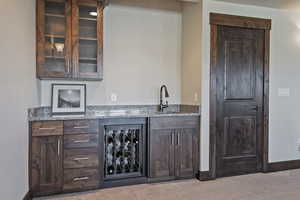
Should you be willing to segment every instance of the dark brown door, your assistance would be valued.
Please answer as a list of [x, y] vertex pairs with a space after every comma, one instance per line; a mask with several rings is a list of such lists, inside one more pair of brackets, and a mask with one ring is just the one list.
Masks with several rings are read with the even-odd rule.
[[175, 154], [174, 156], [175, 148], [174, 144], [175, 142], [175, 135], [174, 131], [167, 129], [156, 129], [151, 131], [150, 138], [150, 149], [149, 168], [150, 178], [165, 179], [170, 179], [175, 177], [175, 168], [174, 163], [175, 165]]
[[177, 132], [176, 137], [177, 135], [176, 144], [177, 142], [176, 149], [176, 156], [175, 160], [176, 168], [176, 177], [181, 178], [187, 178], [194, 177], [197, 169], [196, 170], [197, 162], [197, 154], [198, 156], [197, 149], [197, 144], [196, 135], [195, 133], [196, 129], [180, 129], [175, 131]]
[[31, 185], [32, 191], [34, 195], [40, 195], [57, 193], [61, 191], [62, 187], [62, 136], [45, 136], [41, 137], [32, 137], [32, 164], [31, 162], [32, 169], [32, 176]]
[[257, 172], [262, 170], [262, 150], [263, 94], [263, 64], [264, 56], [263, 52], [264, 48], [264, 30], [251, 29], [222, 26], [218, 26], [217, 57], [217, 145], [217, 155], [216, 168], [218, 177], [250, 173]]

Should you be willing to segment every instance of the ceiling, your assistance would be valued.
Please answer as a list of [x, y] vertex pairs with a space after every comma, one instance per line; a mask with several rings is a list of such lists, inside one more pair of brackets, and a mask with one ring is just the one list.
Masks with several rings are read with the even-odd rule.
[[300, 0], [214, 0], [217, 1], [231, 2], [234, 3], [243, 4], [259, 6], [268, 7], [272, 8], [285, 9], [300, 10]]

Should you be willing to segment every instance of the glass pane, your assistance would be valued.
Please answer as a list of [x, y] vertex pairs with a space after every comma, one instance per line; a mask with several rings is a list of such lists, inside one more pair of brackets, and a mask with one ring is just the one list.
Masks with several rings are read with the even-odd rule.
[[137, 177], [141, 175], [143, 171], [142, 166], [142, 161], [139, 156], [142, 151], [140, 147], [142, 143], [141, 138], [141, 128], [136, 126], [129, 126], [128, 127], [124, 126], [106, 126], [104, 135], [105, 155], [105, 161], [104, 166], [105, 168], [104, 173], [106, 179], [113, 179], [123, 177], [121, 178], [130, 177]]
[[79, 52], [80, 58], [95, 58], [96, 60], [97, 54], [97, 43], [96, 41], [86, 40], [80, 40], [79, 45]]
[[85, 19], [80, 19], [79, 26], [79, 34], [81, 38], [94, 39], [98, 38], [97, 37], [97, 21], [93, 21]]
[[53, 2], [46, 1], [45, 4], [46, 4], [45, 8], [45, 12], [49, 14], [52, 14], [63, 15], [64, 17], [65, 13], [65, 3]]
[[46, 71], [51, 72], [65, 72], [65, 39], [66, 27], [65, 6], [66, 6], [64, 2], [58, 2], [46, 1], [45, 4], [45, 65]]
[[97, 7], [86, 6], [80, 5], [79, 8], [79, 35], [80, 39], [79, 44], [79, 72], [84, 73], [93, 73], [97, 72]]
[[64, 37], [65, 35], [65, 18], [61, 17], [51, 16], [47, 16], [46, 14], [45, 25], [45, 34], [47, 35], [51, 35], [59, 37]]
[[79, 72], [82, 73], [93, 73], [97, 72], [97, 61], [95, 60], [96, 61], [90, 60], [80, 60], [79, 63]]
[[79, 17], [82, 18], [88, 18], [96, 20], [97, 18], [97, 9], [96, 7], [86, 6], [80, 6], [79, 13]]

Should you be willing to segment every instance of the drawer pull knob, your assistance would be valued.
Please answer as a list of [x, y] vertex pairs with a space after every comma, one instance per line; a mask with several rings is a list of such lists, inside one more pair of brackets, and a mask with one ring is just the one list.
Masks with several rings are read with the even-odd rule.
[[78, 140], [74, 141], [74, 143], [88, 143], [90, 141], [88, 140]]
[[75, 161], [88, 160], [90, 159], [88, 157], [84, 157], [82, 158], [74, 158], [73, 160]]
[[88, 126], [78, 126], [74, 127], [74, 129], [86, 129], [90, 127]]
[[88, 177], [81, 177], [79, 178], [74, 178], [73, 181], [77, 181], [88, 180], [90, 178]]
[[39, 130], [55, 130], [55, 128], [39, 128]]

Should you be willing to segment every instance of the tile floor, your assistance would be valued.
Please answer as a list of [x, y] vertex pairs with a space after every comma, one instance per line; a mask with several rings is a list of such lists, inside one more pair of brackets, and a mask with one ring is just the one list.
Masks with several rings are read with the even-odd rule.
[[292, 171], [287, 171], [265, 174], [254, 174], [234, 177], [222, 178], [212, 181], [201, 182], [195, 179], [155, 184], [147, 184], [121, 187], [78, 193], [48, 197], [49, 198], [39, 198], [34, 200], [50, 199], [48, 200], [300, 200], [300, 170], [290, 170]]

